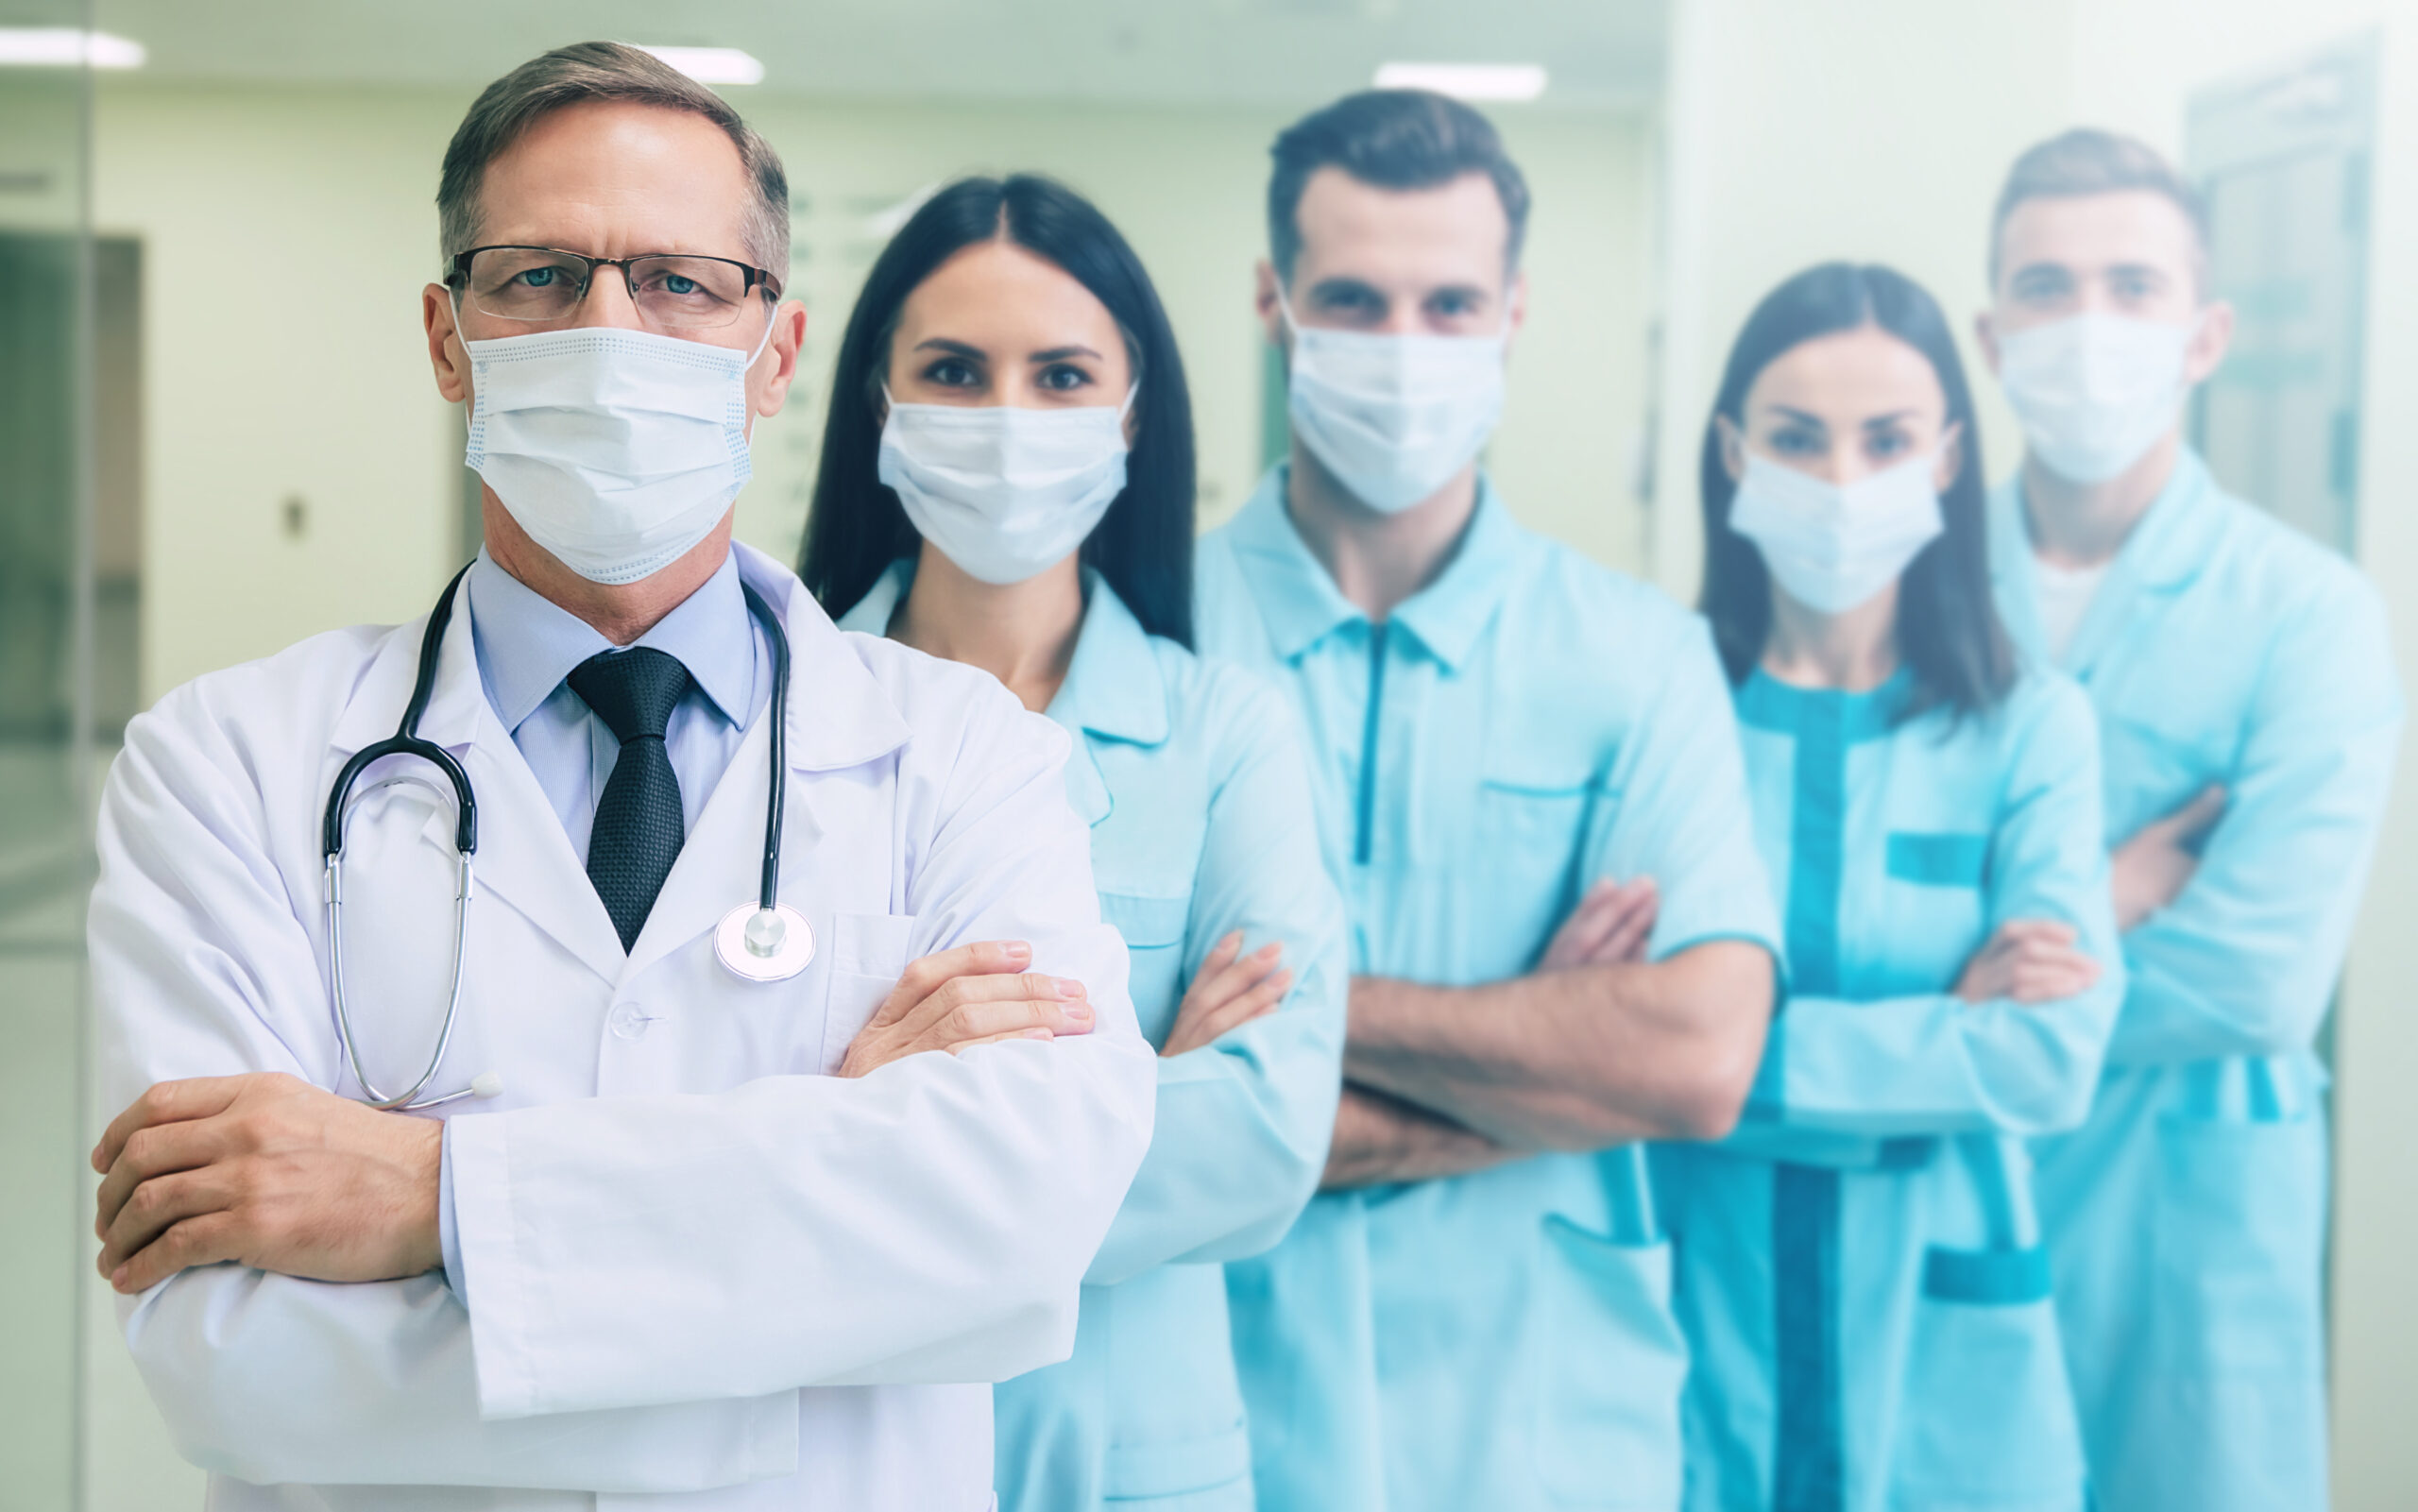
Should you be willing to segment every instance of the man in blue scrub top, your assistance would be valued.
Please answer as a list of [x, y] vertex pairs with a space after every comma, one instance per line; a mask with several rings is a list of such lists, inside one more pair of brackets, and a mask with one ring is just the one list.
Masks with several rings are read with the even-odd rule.
[[2112, 880], [2130, 982], [2091, 1121], [2044, 1149], [2039, 1189], [2096, 1495], [2109, 1511], [2313, 1508], [2327, 1505], [2321, 1292], [2327, 1182], [2324, 1070], [2312, 1049], [2344, 957], [2393, 764], [2402, 709], [2380, 598], [2348, 563], [2222, 490], [2182, 437], [2183, 398], [2222, 360], [2233, 312], [2206, 289], [2205, 220], [2193, 192], [2146, 145], [2102, 132], [2075, 130], [2018, 159], [1998, 206], [1992, 258], [1994, 302], [1979, 331], [2029, 441], [2023, 467], [1993, 498], [1991, 555], [2001, 613], [2023, 651], [2078, 677], [2101, 717]]
[[[1776, 925], [1754, 841], [1728, 694], [1703, 623], [1660, 595], [1521, 528], [1475, 466], [1501, 409], [1505, 350], [1525, 303], [1518, 259], [1528, 194], [1489, 123], [1469, 108], [1423, 92], [1352, 95], [1279, 137], [1257, 306], [1289, 360], [1290, 457], [1200, 550], [1198, 631], [1203, 651], [1254, 664], [1294, 698], [1307, 726], [1323, 849], [1347, 898], [1354, 970], [1343, 1098], [1324, 1188], [1284, 1246], [1227, 1272], [1262, 1512], [1677, 1505], [1683, 1350], [1669, 1308], [1669, 1272], [1635, 1140], [1718, 1137], [1731, 1127], [1754, 1075], [1773, 1003]], [[1635, 936], [1631, 964], [1565, 967], [1548, 946], [1566, 920], [1577, 934]]]

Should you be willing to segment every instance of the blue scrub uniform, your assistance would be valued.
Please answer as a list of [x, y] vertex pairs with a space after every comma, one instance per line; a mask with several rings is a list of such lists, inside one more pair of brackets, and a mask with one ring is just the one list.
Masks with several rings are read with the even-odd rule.
[[[1247, 1512], [1252, 1505], [1248, 1446], [1219, 1265], [1274, 1245], [1308, 1198], [1323, 1167], [1337, 1102], [1346, 981], [1341, 905], [1320, 859], [1294, 717], [1273, 691], [1237, 669], [1211, 664], [1145, 630], [1103, 580], [1087, 573], [1087, 608], [1066, 678], [1047, 712], [1076, 738], [1066, 774], [1072, 806], [1092, 824], [1094, 867], [1104, 917], [1123, 933], [1132, 958], [1132, 994], [1144, 1033], [1163, 1045], [1191, 978], [1221, 937], [1242, 929], [1247, 951], [1276, 940], [1296, 980], [1281, 1009], [1159, 1064], [1156, 1121], [1149, 1154], [1086, 1279], [1072, 1358], [1003, 1384], [996, 1389], [996, 1486], [1003, 1512], [1078, 1512], [1108, 1504], [1160, 1512]], [[902, 562], [840, 621], [843, 628], [882, 634], [911, 576]]]
[[[1723, 938], [1776, 946], [1776, 917], [1754, 844], [1728, 694], [1702, 622], [1658, 594], [1519, 527], [1484, 482], [1465, 538], [1438, 578], [1376, 625], [1344, 598], [1289, 522], [1280, 468], [1200, 551], [1198, 613], [1202, 651], [1263, 669], [1293, 698], [1308, 730], [1320, 837], [1346, 895], [1353, 971], [1446, 985], [1484, 984], [1529, 973], [1590, 880], [1653, 875], [1662, 889], [1655, 957]], [[1679, 1398], [1686, 1355], [1668, 1304], [1669, 1252], [1656, 1230], [1643, 1160], [1633, 1148], [1606, 1155], [1545, 1154], [1464, 1177], [1320, 1196], [1278, 1249], [1227, 1270], [1264, 1512], [1507, 1512], [1570, 1506], [1673, 1509], [1679, 1503]]]
[[[2327, 1505], [2322, 1300], [2326, 1192], [2325, 1076], [2313, 1049], [2345, 952], [2393, 765], [2402, 708], [2380, 599], [2349, 564], [2217, 487], [2201, 460], [2188, 452], [2111, 564], [2061, 663], [2086, 688], [2102, 724], [2107, 843], [2112, 847], [2216, 782], [2231, 792], [2193, 879], [2174, 903], [2123, 938], [2130, 980], [2095, 1111], [2084, 1129], [2042, 1147], [2039, 1191], [2099, 1503], [2113, 1511], [2319, 1508]], [[2017, 483], [1992, 496], [1992, 560], [2001, 612], [2020, 645], [2044, 656], [2035, 569]]]
[[[2081, 1512], [2086, 1476], [2022, 1137], [2074, 1128], [2086, 1116], [2123, 990], [2102, 838], [2097, 745], [2089, 705], [2066, 678], [2028, 674], [1993, 711], [1961, 719], [1940, 708], [1911, 715], [1908, 673], [1863, 695], [1790, 688], [1756, 671], [1736, 695], [1760, 845], [1782, 899], [1792, 979], [1739, 1131], [1724, 1144], [1657, 1147], [1657, 1190], [1677, 1253], [1677, 1307], [1695, 1359], [1687, 1397], [1691, 1512], [1837, 1512], [1984, 1506], [2002, 1512]], [[2001, 925], [2015, 919], [2064, 922], [2105, 970], [2092, 989], [2054, 1003], [1966, 1002], [1952, 991], [1968, 960]]]

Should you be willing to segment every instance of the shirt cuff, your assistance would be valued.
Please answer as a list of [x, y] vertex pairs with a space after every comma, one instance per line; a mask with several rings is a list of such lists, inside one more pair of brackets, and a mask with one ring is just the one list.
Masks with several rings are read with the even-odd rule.
[[454, 1213], [451, 1129], [450, 1119], [444, 1126], [444, 1136], [441, 1144], [439, 1202], [439, 1232], [443, 1269], [448, 1283], [457, 1299], [467, 1307], [467, 1294], [462, 1259]]

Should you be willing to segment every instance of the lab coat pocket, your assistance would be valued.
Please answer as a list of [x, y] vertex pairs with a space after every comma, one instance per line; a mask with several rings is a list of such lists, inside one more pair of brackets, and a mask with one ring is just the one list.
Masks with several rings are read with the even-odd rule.
[[826, 1076], [837, 1073], [853, 1040], [882, 1004], [909, 963], [913, 916], [843, 912], [832, 917], [821, 1068]]
[[1185, 940], [1191, 901], [1188, 892], [1150, 894], [1103, 890], [1098, 892], [1103, 919], [1120, 932], [1129, 952], [1131, 995], [1142, 1028], [1153, 1046], [1163, 1045], [1185, 985], [1182, 979]]
[[2151, 1364], [2159, 1373], [2205, 1381], [2219, 1376], [2316, 1379], [2322, 1368], [2322, 1270], [2327, 1178], [2324, 1124], [2314, 1111], [2271, 1120], [2163, 1113], [2156, 1128], [2164, 1197], [2155, 1233], [2158, 1359]]
[[1554, 1214], [1546, 1215], [1538, 1261], [1538, 1323], [1545, 1332], [1539, 1354], [1544, 1376], [1539, 1384], [1538, 1468], [1540, 1479], [1558, 1505], [1591, 1508], [1674, 1508], [1680, 1498], [1681, 1391], [1688, 1367], [1687, 1348], [1672, 1308], [1672, 1253], [1667, 1241], [1624, 1243]]
[[1927, 1512], [1987, 1508], [1992, 1512], [2077, 1512], [2083, 1504], [2086, 1472], [2051, 1295], [2049, 1261], [2044, 1249], [1959, 1249], [1934, 1246], [1928, 1251], [1910, 1341], [1910, 1356], [1899, 1411], [1893, 1504]]

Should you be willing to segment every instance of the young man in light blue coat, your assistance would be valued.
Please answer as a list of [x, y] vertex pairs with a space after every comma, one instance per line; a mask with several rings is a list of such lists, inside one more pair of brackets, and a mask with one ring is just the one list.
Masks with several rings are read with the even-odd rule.
[[[1755, 842], [1727, 688], [1703, 623], [1660, 595], [1521, 528], [1475, 466], [1502, 403], [1505, 350], [1525, 303], [1518, 260], [1527, 191], [1485, 119], [1464, 106], [1421, 92], [1371, 92], [1321, 110], [1279, 136], [1270, 198], [1271, 261], [1260, 268], [1259, 312], [1288, 357], [1291, 451], [1233, 521], [1201, 543], [1197, 620], [1200, 649], [1256, 667], [1289, 695], [1306, 725], [1321, 845], [1345, 894], [1353, 959], [1344, 1094], [1322, 1193], [1277, 1249], [1227, 1269], [1261, 1512], [1514, 1512], [1558, 1506], [1676, 1508], [1680, 1497], [1679, 1394], [1685, 1365], [1638, 1140], [1726, 1132], [1750, 1087], [1772, 1007], [1777, 927]], [[1565, 964], [1594, 950], [1618, 964]]]
[[2042, 1149], [2040, 1190], [2096, 1496], [2111, 1511], [2319, 1508], [2327, 1504], [2322, 1282], [2326, 1214], [2325, 1071], [2312, 1049], [2344, 957], [2393, 764], [2403, 711], [2380, 599], [2350, 564], [2222, 490], [2181, 437], [2184, 397], [2223, 359], [2233, 313], [2208, 290], [2205, 215], [2191, 192], [2149, 147], [2099, 131], [2074, 131], [2035, 147], [2015, 164], [1993, 226], [1993, 302], [1979, 333], [2028, 437], [2023, 468], [1993, 497], [1991, 556], [2000, 608], [2020, 647], [2082, 682], [2102, 721], [2112, 884], [2130, 982], [2091, 1121]]

